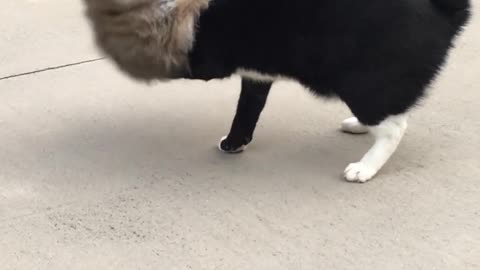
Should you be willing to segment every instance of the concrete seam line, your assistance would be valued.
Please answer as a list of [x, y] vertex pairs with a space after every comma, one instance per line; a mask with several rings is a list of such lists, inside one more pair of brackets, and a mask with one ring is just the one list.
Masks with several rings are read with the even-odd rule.
[[66, 68], [81, 65], [99, 61], [106, 59], [104, 58], [96, 58], [98, 59], [94, 59], [77, 62], [63, 65], [50, 67], [32, 71], [10, 75], [4, 77], [0, 77], [0, 81], [19, 77], [26, 76], [34, 74], [46, 72], [54, 70]]

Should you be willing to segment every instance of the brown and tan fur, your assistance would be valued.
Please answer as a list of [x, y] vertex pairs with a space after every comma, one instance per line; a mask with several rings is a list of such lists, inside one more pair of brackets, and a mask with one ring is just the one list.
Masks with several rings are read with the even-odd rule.
[[87, 14], [94, 28], [96, 41], [99, 46], [107, 55], [113, 59], [120, 68], [131, 76], [140, 80], [167, 79], [172, 78], [188, 69], [188, 53], [193, 48], [195, 22], [202, 10], [207, 8], [209, 0], [84, 0], [87, 8]]

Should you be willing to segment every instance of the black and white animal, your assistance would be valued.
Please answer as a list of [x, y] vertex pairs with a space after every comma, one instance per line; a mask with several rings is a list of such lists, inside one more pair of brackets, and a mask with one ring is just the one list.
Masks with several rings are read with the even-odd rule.
[[186, 78], [206, 80], [229, 77], [233, 74], [242, 74], [242, 89], [237, 111], [230, 133], [220, 141], [219, 148], [228, 153], [242, 152], [252, 140], [257, 122], [266, 102], [272, 82], [281, 79], [295, 80], [319, 96], [339, 98], [350, 108], [354, 116], [342, 122], [342, 130], [351, 133], [373, 133], [376, 142], [360, 161], [349, 164], [344, 173], [345, 179], [354, 182], [365, 182], [373, 178], [396, 150], [407, 128], [407, 114], [425, 94], [426, 90], [441, 69], [457, 35], [469, 19], [470, 0], [218, 0], [85, 0], [87, 9], [99, 45], [122, 69], [135, 78], [144, 80]]

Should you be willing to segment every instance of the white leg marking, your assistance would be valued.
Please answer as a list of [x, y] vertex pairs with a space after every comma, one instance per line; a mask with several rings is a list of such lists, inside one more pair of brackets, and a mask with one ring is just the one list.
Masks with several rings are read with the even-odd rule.
[[343, 121], [341, 125], [341, 129], [343, 132], [355, 134], [364, 134], [369, 132], [369, 128], [366, 126], [360, 123], [358, 119], [356, 117], [352, 117]]
[[373, 178], [389, 159], [396, 150], [404, 135], [407, 128], [407, 115], [398, 115], [396, 116], [391, 116], [386, 119], [377, 126], [369, 127], [369, 129], [375, 137], [375, 143], [365, 155], [360, 162], [350, 164], [345, 170], [344, 175], [347, 181], [364, 183]]
[[223, 136], [217, 146], [220, 151], [224, 153], [234, 154], [243, 152], [244, 151], [247, 149], [247, 145], [244, 145], [238, 148], [239, 149], [230, 150], [232, 151], [227, 151], [223, 150], [221, 146], [222, 142], [226, 140], [228, 136]]

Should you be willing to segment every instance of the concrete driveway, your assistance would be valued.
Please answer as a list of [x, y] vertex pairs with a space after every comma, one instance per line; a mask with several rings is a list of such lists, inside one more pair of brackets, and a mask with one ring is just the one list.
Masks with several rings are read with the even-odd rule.
[[361, 157], [372, 141], [368, 136], [348, 136], [337, 131], [340, 121], [350, 115], [344, 105], [317, 100], [293, 83], [277, 83], [263, 117], [254, 143], [244, 155], [226, 156], [215, 149], [218, 139], [228, 131], [239, 90], [239, 78], [206, 83], [183, 81], [148, 86], [134, 83], [119, 73], [95, 51], [79, 1], [49, 0], [4, 0], [0, 12], [0, 182], [0, 269], [90, 269], [249, 269], [296, 270], [317, 269], [386, 269], [467, 270], [480, 268], [480, 19], [476, 19], [459, 41], [445, 71], [432, 88], [430, 97], [412, 116], [408, 134], [395, 157], [374, 181], [364, 185], [348, 184], [341, 179], [341, 172], [348, 163]]

